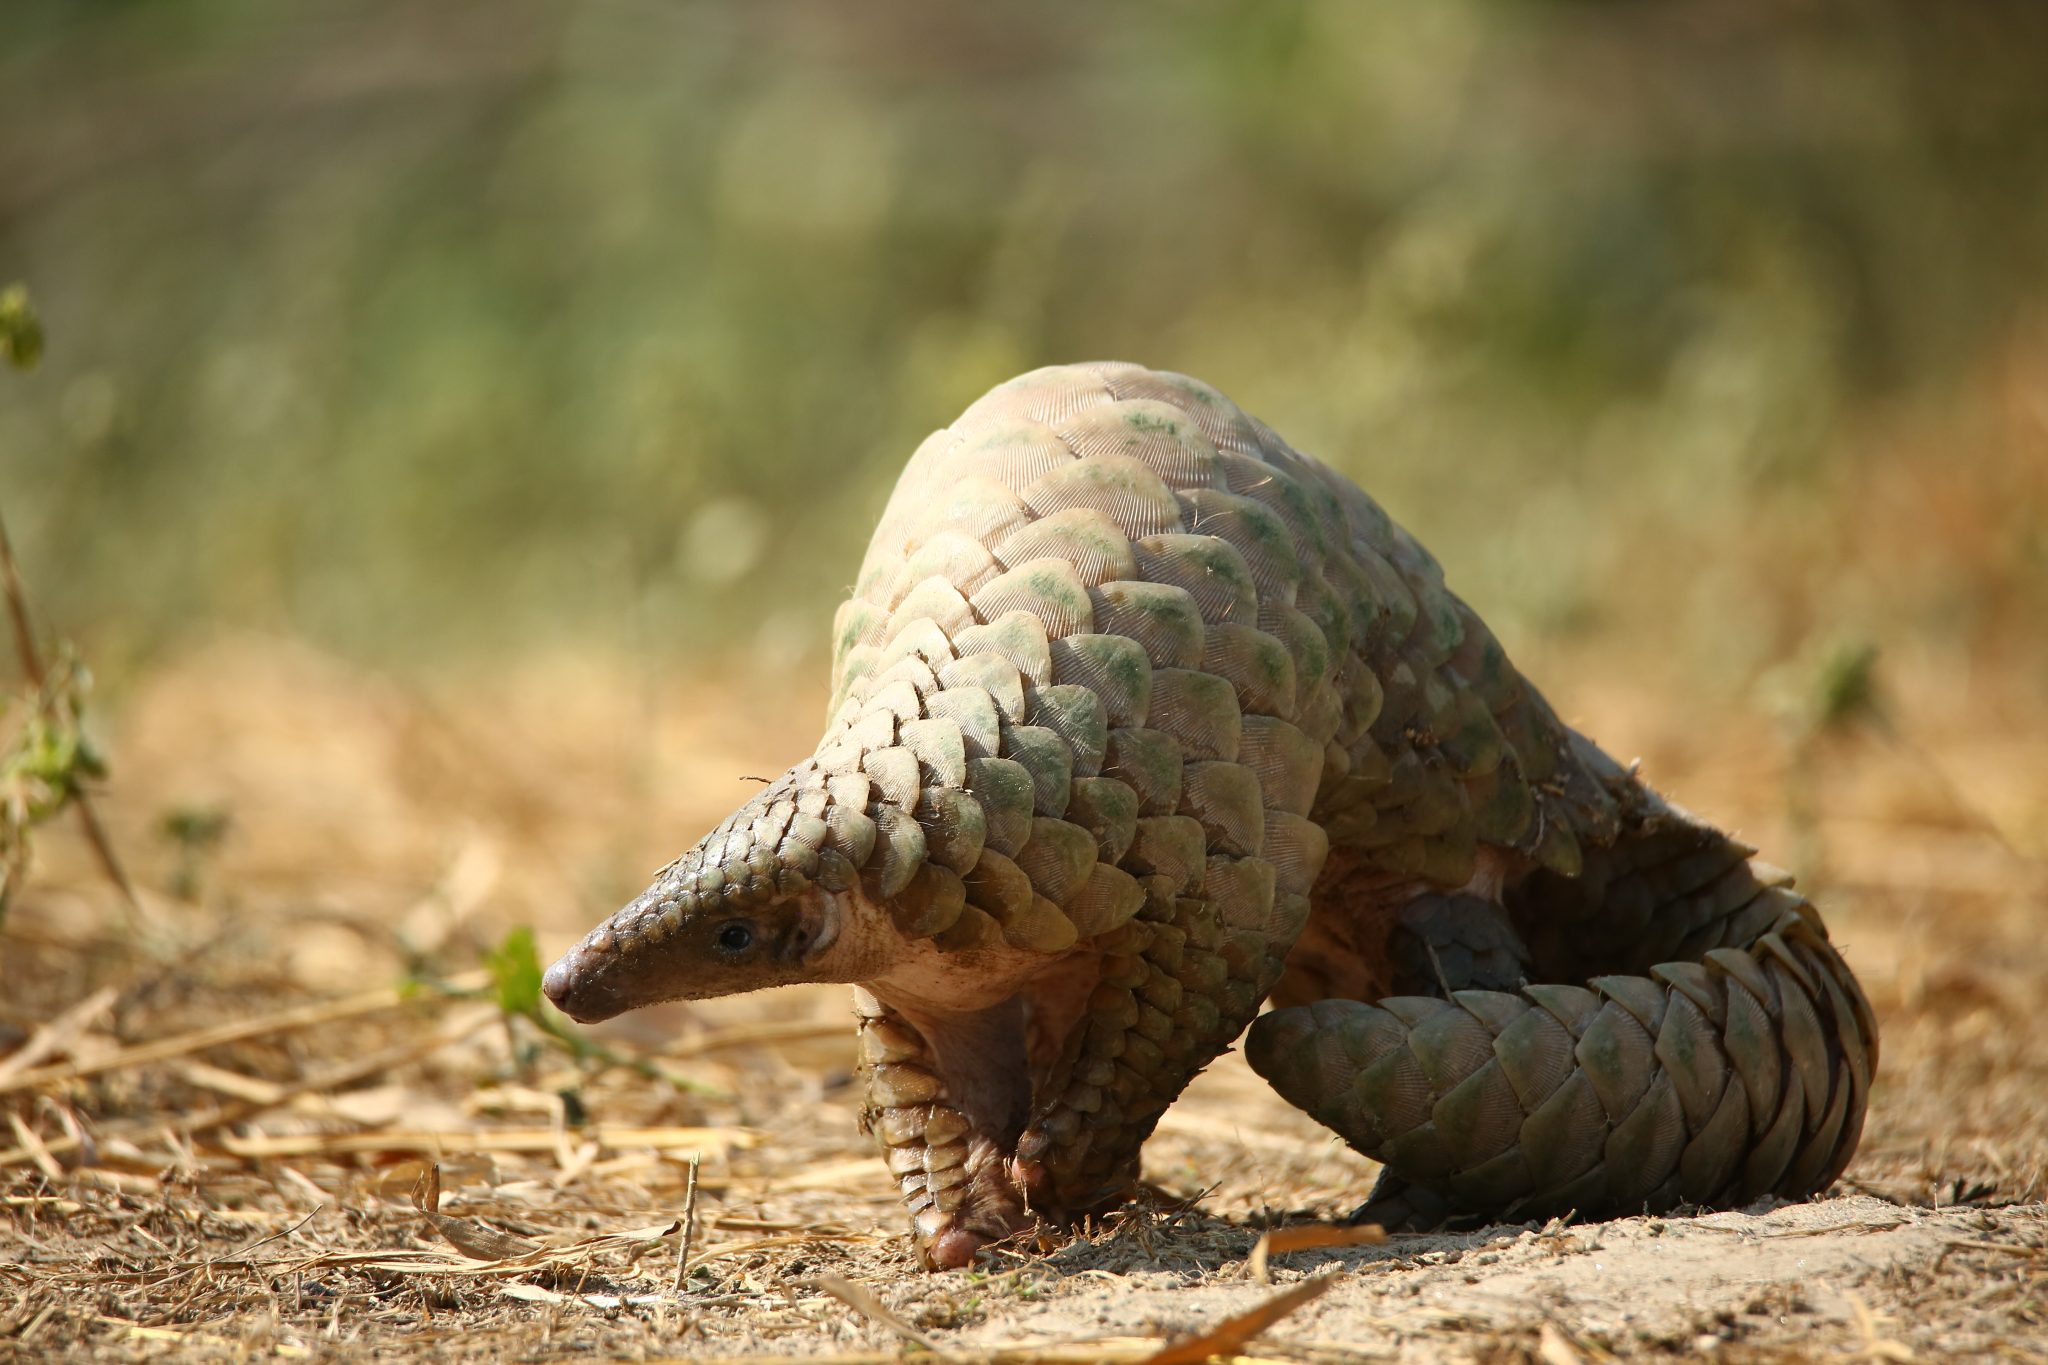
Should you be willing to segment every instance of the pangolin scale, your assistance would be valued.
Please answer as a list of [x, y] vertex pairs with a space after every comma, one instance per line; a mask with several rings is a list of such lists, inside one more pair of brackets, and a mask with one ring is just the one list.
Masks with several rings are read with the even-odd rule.
[[1281, 1093], [1386, 1168], [1361, 1216], [1405, 1226], [1459, 1216], [1603, 1215], [1811, 1194], [1832, 1183], [1856, 1148], [1878, 1050], [1871, 1009], [1810, 904], [1747, 847], [1675, 807], [1559, 720], [1419, 545], [1369, 497], [1198, 381], [1125, 363], [1043, 368], [998, 387], [921, 445], [903, 472], [834, 629], [831, 717], [817, 749], [737, 811], [547, 973], [550, 998], [586, 1021], [668, 998], [704, 998], [801, 980], [854, 982], [865, 1116], [898, 1183], [925, 1264], [954, 1267], [1039, 1218], [1069, 1219], [1114, 1205], [1135, 1188], [1141, 1144], [1190, 1078], [1244, 1032], [1248, 1060]]

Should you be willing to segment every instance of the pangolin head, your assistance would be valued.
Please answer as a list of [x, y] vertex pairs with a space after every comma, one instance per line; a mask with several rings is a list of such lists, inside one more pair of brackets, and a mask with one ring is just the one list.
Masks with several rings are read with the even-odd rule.
[[801, 798], [806, 790], [816, 791], [815, 764], [805, 763], [770, 785], [689, 851], [658, 873], [650, 886], [549, 967], [542, 986], [550, 1001], [573, 1018], [590, 1023], [661, 1001], [718, 997], [791, 983], [858, 980], [887, 951], [889, 937], [869, 931], [888, 922], [866, 899], [851, 862], [834, 845], [829, 801], [817, 815], [806, 812], [822, 803]]

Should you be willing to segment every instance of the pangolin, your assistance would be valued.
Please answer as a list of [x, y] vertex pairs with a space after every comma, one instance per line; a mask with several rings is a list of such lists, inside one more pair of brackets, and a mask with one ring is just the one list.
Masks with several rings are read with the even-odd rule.
[[1421, 547], [1363, 492], [1198, 381], [1127, 363], [1042, 368], [997, 387], [918, 448], [902, 473], [833, 632], [830, 718], [820, 742], [550, 968], [546, 994], [585, 1022], [662, 1000], [715, 997], [793, 982], [852, 982], [867, 1127], [899, 1185], [922, 1263], [948, 1269], [1034, 1223], [1098, 1213], [1134, 1192], [1141, 1144], [1192, 1077], [1244, 1032], [1248, 1062], [1282, 1094], [1385, 1168], [1359, 1216], [1403, 1228], [1463, 1217], [1598, 1216], [1812, 1194], [1834, 1181], [1856, 1148], [1879, 1047], [1871, 1010], [1811, 904], [1748, 847], [1671, 804], [1559, 719]]

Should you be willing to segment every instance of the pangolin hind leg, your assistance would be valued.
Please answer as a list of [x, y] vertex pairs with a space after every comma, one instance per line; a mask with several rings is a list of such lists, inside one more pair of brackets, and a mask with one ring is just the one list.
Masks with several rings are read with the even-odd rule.
[[[1497, 878], [1482, 875], [1479, 886], [1451, 892], [1423, 891], [1374, 871], [1369, 861], [1338, 856], [1316, 888], [1315, 912], [1272, 999], [1281, 1010], [1331, 997], [1366, 999], [1414, 996], [1448, 997], [1460, 990], [1515, 991], [1528, 982], [1532, 957], [1506, 908], [1499, 902]], [[1401, 1230], [1424, 1230], [1465, 1221], [1467, 1216], [1437, 1192], [1385, 1166], [1372, 1192], [1353, 1219]], [[1310, 1083], [1317, 1089], [1347, 1085], [1351, 1061], [1341, 1047], [1320, 1049], [1300, 1059], [1301, 1066], [1339, 1069]]]
[[1737, 1205], [1767, 1193], [1802, 1197], [1830, 1184], [1855, 1150], [1876, 1058], [1876, 1031], [1868, 1006], [1809, 903], [1745, 847], [1648, 797], [1610, 849], [1590, 850], [1580, 878], [1537, 873], [1504, 893], [1504, 910], [1529, 943], [1537, 982], [1511, 991], [1407, 980], [1396, 985], [1418, 991], [1369, 1003], [1333, 998], [1277, 1010], [1256, 1022], [1247, 1043], [1248, 1060], [1285, 1096], [1387, 1167], [1391, 1180], [1374, 1198], [1388, 1217], [1441, 1216], [1450, 1211], [1517, 1217], [1569, 1213], [1604, 1217], [1688, 1205]]

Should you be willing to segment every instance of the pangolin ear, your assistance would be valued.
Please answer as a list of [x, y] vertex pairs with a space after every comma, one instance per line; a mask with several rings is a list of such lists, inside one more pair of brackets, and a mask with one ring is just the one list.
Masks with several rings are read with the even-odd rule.
[[820, 887], [812, 887], [792, 898], [788, 905], [793, 920], [783, 943], [782, 957], [790, 965], [800, 965], [816, 961], [837, 941], [844, 927], [848, 897], [843, 893], [829, 892]]

